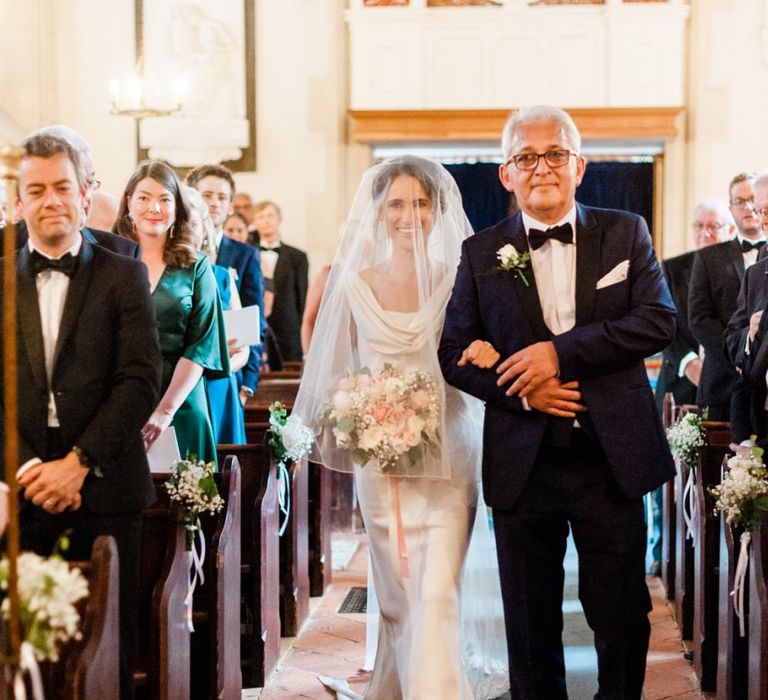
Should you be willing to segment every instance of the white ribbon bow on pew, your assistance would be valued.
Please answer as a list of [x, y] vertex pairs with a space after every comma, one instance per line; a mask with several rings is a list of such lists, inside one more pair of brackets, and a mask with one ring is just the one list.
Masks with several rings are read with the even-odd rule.
[[[189, 554], [190, 559], [188, 589], [184, 603], [186, 607], [186, 621], [189, 632], [194, 632], [193, 619], [193, 596], [199, 579], [200, 586], [204, 584], [204, 574], [203, 565], [206, 554], [206, 549], [205, 538], [201, 528], [198, 522], [198, 526], [193, 534]], [[195, 534], [200, 541], [200, 548], [199, 553], [196, 545]]]
[[[695, 481], [694, 470], [690, 469], [684, 490], [683, 497], [683, 516], [686, 527], [686, 539], [691, 539], [694, 549], [698, 543], [698, 529], [700, 517], [700, 506], [695, 486]], [[688, 509], [684, 506], [688, 503]]]
[[730, 594], [734, 599], [734, 611], [739, 621], [740, 637], [745, 637], [744, 600], [744, 592], [749, 562], [749, 548], [751, 541], [751, 532], [743, 532], [740, 538], [740, 551], [734, 578], [734, 589]]
[[20, 667], [14, 679], [14, 696], [15, 700], [26, 700], [27, 696], [26, 691], [26, 687], [24, 679], [25, 673], [29, 674], [32, 686], [32, 694], [34, 700], [45, 700], [42, 679], [40, 669], [37, 661], [35, 657], [34, 648], [29, 642], [22, 642], [20, 649]]
[[287, 527], [290, 517], [291, 502], [290, 491], [290, 475], [284, 461], [278, 462], [278, 480], [279, 484], [278, 493], [278, 502], [280, 511], [284, 516], [283, 522], [280, 524], [278, 535], [282, 536]]

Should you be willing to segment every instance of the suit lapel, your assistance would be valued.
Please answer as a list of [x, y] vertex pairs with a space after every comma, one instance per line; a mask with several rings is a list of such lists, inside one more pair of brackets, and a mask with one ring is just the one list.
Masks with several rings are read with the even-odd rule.
[[[534, 335], [538, 339], [548, 339], [551, 334], [544, 321], [533, 268], [529, 260], [524, 273], [529, 284], [526, 286], [523, 280], [509, 272], [497, 273], [506, 278], [517, 294]], [[504, 240], [512, 244], [519, 253], [530, 252], [527, 239], [522, 221], [522, 216], [519, 212], [512, 219], [508, 221], [503, 236]]]
[[17, 314], [19, 329], [35, 382], [43, 389], [47, 391], [47, 381], [45, 369], [45, 360], [39, 302], [35, 280], [28, 270], [29, 248], [25, 244], [20, 250], [17, 259]]
[[599, 274], [601, 258], [601, 231], [593, 215], [581, 206], [577, 204], [576, 259], [575, 321], [577, 326], [592, 322], [596, 293], [596, 286], [599, 279]]
[[733, 267], [739, 280], [743, 278], [745, 271], [744, 261], [740, 245], [739, 240], [736, 238], [729, 242], [728, 250]]
[[54, 376], [62, 348], [73, 331], [75, 327], [86, 297], [93, 269], [93, 248], [87, 241], [83, 240], [76, 273], [71, 277], [64, 307], [55, 350], [53, 364], [53, 372]]

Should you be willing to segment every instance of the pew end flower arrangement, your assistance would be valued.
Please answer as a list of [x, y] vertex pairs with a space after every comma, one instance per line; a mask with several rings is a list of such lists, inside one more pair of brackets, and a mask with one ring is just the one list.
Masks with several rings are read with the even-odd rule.
[[278, 496], [279, 506], [283, 516], [283, 521], [279, 529], [279, 536], [283, 535], [289, 521], [290, 511], [290, 478], [287, 468], [288, 462], [298, 462], [311, 450], [314, 440], [314, 432], [296, 416], [290, 415], [282, 402], [277, 401], [269, 406], [269, 444], [275, 456], [279, 474], [279, 489]]
[[[768, 471], [763, 461], [763, 449], [756, 447], [731, 446], [735, 452], [734, 456], [729, 458], [720, 484], [708, 489], [709, 493], [715, 500], [715, 512], [726, 518], [727, 525], [741, 528], [740, 551], [734, 578], [734, 588], [731, 594], [734, 598], [734, 608], [740, 623], [740, 635], [745, 636], [743, 599], [746, 575], [749, 562], [749, 548], [751, 540], [751, 534], [768, 520]], [[751, 439], [754, 444], [755, 435]]]
[[435, 381], [429, 373], [417, 369], [404, 370], [386, 362], [378, 373], [366, 367], [351, 372], [340, 381], [339, 387], [326, 408], [321, 424], [331, 427], [338, 447], [350, 451], [351, 460], [362, 467], [376, 459], [382, 472], [407, 471], [427, 449], [435, 456], [439, 455], [439, 436], [440, 404]]
[[704, 432], [702, 421], [705, 417], [692, 413], [687, 413], [667, 429], [666, 433], [671, 452], [676, 457], [690, 466], [695, 466], [698, 458], [698, 449], [704, 445]]
[[[87, 580], [79, 568], [70, 566], [58, 553], [46, 558], [31, 552], [20, 553], [17, 561], [18, 571], [21, 624], [24, 642], [22, 646], [22, 658], [30, 646], [36, 661], [58, 662], [60, 649], [67, 642], [81, 639], [80, 620], [77, 603], [88, 596], [89, 589]], [[5, 556], [0, 563], [0, 587], [4, 592], [8, 587], [8, 560]], [[7, 596], [1, 606], [3, 618], [8, 619], [10, 603]]]

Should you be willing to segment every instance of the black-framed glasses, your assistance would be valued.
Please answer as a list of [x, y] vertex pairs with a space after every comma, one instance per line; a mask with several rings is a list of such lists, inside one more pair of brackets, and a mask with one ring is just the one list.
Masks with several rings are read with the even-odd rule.
[[717, 222], [704, 223], [700, 222], [693, 222], [691, 226], [693, 230], [699, 232], [703, 230], [706, 230], [712, 233], [717, 233], [725, 226], [721, 223]]
[[768, 208], [760, 208], [762, 209], [754, 208], [754, 213], [758, 216], [765, 218], [768, 218]]
[[754, 197], [746, 198], [737, 197], [729, 201], [731, 206], [736, 209], [742, 209], [749, 205], [754, 208]]
[[543, 153], [523, 153], [510, 156], [505, 162], [505, 166], [513, 163], [517, 170], [528, 171], [535, 170], [538, 166], [540, 158], [544, 158], [546, 164], [553, 168], [558, 168], [567, 164], [569, 160], [570, 156], [577, 156], [577, 154], [566, 149], [554, 149]]

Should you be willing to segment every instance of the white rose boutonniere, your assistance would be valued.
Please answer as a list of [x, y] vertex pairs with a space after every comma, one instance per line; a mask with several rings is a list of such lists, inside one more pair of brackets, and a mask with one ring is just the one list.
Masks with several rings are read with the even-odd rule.
[[530, 285], [524, 272], [527, 268], [531, 256], [529, 250], [520, 254], [513, 245], [508, 243], [503, 246], [496, 252], [496, 257], [501, 263], [491, 270], [495, 272], [512, 272], [515, 277], [519, 276], [527, 288]]

